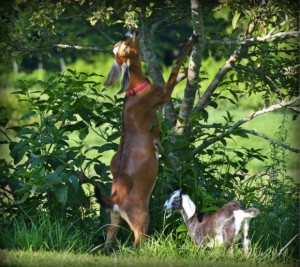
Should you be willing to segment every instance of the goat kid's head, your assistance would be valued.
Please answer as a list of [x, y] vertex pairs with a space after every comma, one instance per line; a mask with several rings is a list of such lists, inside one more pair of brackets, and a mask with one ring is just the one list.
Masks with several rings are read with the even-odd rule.
[[123, 78], [121, 91], [125, 91], [128, 85], [129, 81], [129, 68], [131, 64], [135, 61], [140, 61], [140, 55], [139, 36], [138, 32], [133, 30], [129, 30], [122, 38], [119, 42], [115, 44], [113, 51], [115, 58], [113, 65], [108, 75], [105, 85], [108, 86], [113, 84], [122, 76]]
[[187, 216], [188, 220], [189, 219], [194, 215], [196, 211], [196, 207], [195, 205], [188, 195], [182, 190], [175, 190], [169, 197], [164, 204], [164, 212], [169, 213], [166, 218], [170, 217], [172, 212], [176, 211], [185, 212]]

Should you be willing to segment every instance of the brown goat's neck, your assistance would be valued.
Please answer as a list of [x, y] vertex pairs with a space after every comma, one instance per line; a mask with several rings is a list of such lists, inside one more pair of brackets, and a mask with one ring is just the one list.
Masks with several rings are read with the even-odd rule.
[[130, 79], [129, 84], [127, 88], [127, 90], [129, 90], [133, 89], [142, 83], [146, 78], [142, 70], [141, 64], [140, 62], [136, 62], [136, 63], [130, 65], [129, 74], [130, 72]]

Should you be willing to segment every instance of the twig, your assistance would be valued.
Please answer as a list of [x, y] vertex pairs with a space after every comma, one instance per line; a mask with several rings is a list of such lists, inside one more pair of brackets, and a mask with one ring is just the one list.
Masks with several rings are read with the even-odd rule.
[[175, 156], [171, 153], [167, 154], [160, 142], [159, 142], [155, 144], [157, 151], [160, 153], [164, 160], [170, 167], [174, 172], [176, 174], [180, 172], [181, 168], [181, 167], [177, 165], [173, 159]]
[[240, 47], [234, 51], [230, 57], [219, 70], [218, 72], [208, 87], [203, 95], [199, 100], [196, 106], [194, 107], [193, 112], [198, 112], [204, 109], [206, 103], [219, 85], [219, 84], [226, 74], [231, 70], [232, 70], [234, 63], [239, 59], [241, 52], [241, 47]]
[[253, 130], [239, 129], [238, 131], [244, 132], [252, 135], [260, 137], [267, 140], [271, 143], [276, 145], [279, 146], [283, 147], [283, 148], [295, 153], [300, 153], [300, 150], [295, 148], [293, 148], [281, 142], [275, 140], [264, 134], [260, 133], [257, 132]]
[[295, 235], [283, 248], [281, 248], [277, 256], [279, 257], [282, 253], [294, 240], [298, 235], [299, 237], [299, 233]]
[[89, 51], [100, 52], [112, 54], [111, 50], [101, 49], [99, 47], [95, 46], [87, 46], [75, 45], [59, 44], [53, 44], [52, 46], [56, 48], [68, 49], [72, 49], [85, 51]]
[[248, 115], [239, 121], [229, 128], [224, 133], [207, 140], [206, 140], [199, 146], [194, 149], [193, 152], [194, 155], [198, 154], [201, 151], [205, 149], [209, 146], [223, 139], [228, 136], [236, 130], [243, 124], [255, 118], [256, 117], [265, 113], [271, 112], [279, 109], [287, 107], [296, 102], [300, 100], [300, 96], [299, 96], [289, 101], [282, 101], [279, 103], [263, 109], [255, 112], [253, 112]]
[[241, 40], [208, 40], [207, 43], [209, 44], [213, 44], [232, 45], [245, 45], [249, 46], [256, 45], [260, 43], [273, 42], [278, 42], [283, 41], [287, 39], [298, 37], [299, 37], [300, 33], [300, 31], [291, 31], [289, 32], [280, 32], [273, 35], [268, 35], [261, 37], [255, 37], [247, 39]]
[[10, 143], [11, 142], [12, 144], [13, 140], [5, 133], [7, 132], [3, 131], [0, 127], [0, 131], [7, 139], [7, 141], [8, 139]]
[[240, 70], [241, 70], [248, 73], [254, 73], [259, 75], [263, 78], [270, 88], [270, 89], [281, 97], [282, 100], [283, 98], [279, 88], [278, 87], [274, 81], [264, 72], [264, 70], [258, 68], [256, 69], [252, 69], [245, 67], [241, 65], [237, 65], [233, 67], [233, 69]]

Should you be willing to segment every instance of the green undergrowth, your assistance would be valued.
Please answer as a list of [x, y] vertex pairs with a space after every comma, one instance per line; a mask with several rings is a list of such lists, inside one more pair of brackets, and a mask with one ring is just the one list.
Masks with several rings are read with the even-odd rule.
[[169, 232], [155, 233], [150, 236], [144, 241], [139, 249], [133, 249], [132, 244], [132, 235], [128, 232], [128, 239], [117, 243], [113, 252], [109, 255], [104, 255], [103, 244], [99, 237], [103, 229], [99, 228], [96, 219], [94, 227], [84, 228], [84, 222], [80, 219], [72, 223], [64, 219], [53, 218], [46, 213], [41, 212], [36, 215], [31, 215], [24, 213], [22, 217], [15, 217], [8, 226], [2, 223], [0, 242], [2, 250], [0, 252], [1, 266], [106, 266], [259, 266], [292, 266], [296, 263], [292, 256], [289, 245], [285, 248], [271, 247], [262, 251], [260, 241], [252, 243], [249, 256], [245, 256], [239, 243], [235, 245], [232, 252], [227, 251], [224, 247], [216, 248], [199, 248], [190, 238], [186, 232], [179, 232], [173, 231]]

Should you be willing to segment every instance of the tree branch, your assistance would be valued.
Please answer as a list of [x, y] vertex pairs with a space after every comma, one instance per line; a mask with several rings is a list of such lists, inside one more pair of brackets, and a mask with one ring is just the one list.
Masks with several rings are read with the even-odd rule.
[[256, 69], [251, 69], [241, 65], [236, 65], [238, 66], [234, 66], [233, 69], [240, 70], [241, 70], [248, 73], [254, 73], [259, 75], [264, 79], [266, 83], [274, 93], [275, 93], [281, 97], [282, 100], [283, 98], [283, 97], [280, 91], [280, 90], [273, 79], [272, 79], [267, 75], [266, 75], [265, 71], [258, 68]]
[[198, 154], [201, 151], [205, 149], [209, 146], [223, 139], [228, 136], [236, 130], [243, 124], [251, 120], [260, 115], [277, 110], [283, 108], [288, 107], [294, 103], [300, 100], [300, 96], [299, 96], [289, 101], [282, 101], [279, 103], [263, 109], [255, 112], [253, 112], [248, 115], [236, 123], [225, 131], [224, 133], [207, 140], [206, 140], [199, 146], [194, 149], [193, 152], [194, 155]]
[[295, 148], [293, 148], [281, 142], [275, 140], [264, 134], [260, 133], [257, 132], [253, 130], [239, 129], [239, 131], [250, 134], [255, 136], [260, 137], [267, 140], [271, 143], [276, 145], [279, 146], [283, 147], [285, 149], [295, 153], [300, 153], [300, 150]]
[[175, 158], [176, 160], [176, 156], [172, 153], [167, 153], [164, 149], [160, 142], [159, 141], [156, 145], [156, 148], [160, 154], [167, 165], [173, 170], [174, 174], [178, 174], [180, 172], [181, 168], [181, 167], [177, 165], [174, 159]]
[[70, 49], [86, 51], [101, 52], [106, 53], [113, 54], [111, 50], [106, 49], [102, 49], [97, 46], [86, 46], [76, 45], [58, 44], [53, 44], [52, 46], [55, 48]]
[[197, 104], [194, 108], [192, 112], [198, 112], [204, 109], [206, 103], [217, 88], [219, 84], [226, 74], [231, 70], [232, 70], [234, 63], [239, 59], [241, 52], [241, 47], [238, 47], [233, 53], [230, 57], [219, 70], [218, 72], [208, 87], [203, 95], [199, 100]]
[[247, 39], [241, 40], [208, 40], [207, 43], [209, 44], [213, 44], [232, 45], [244, 45], [251, 46], [256, 45], [260, 43], [273, 42], [279, 42], [283, 41], [287, 39], [299, 37], [300, 33], [300, 31], [291, 31], [289, 32], [280, 32], [273, 35], [269, 34], [265, 36], [261, 37], [255, 37]]

